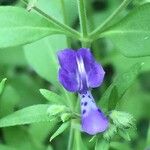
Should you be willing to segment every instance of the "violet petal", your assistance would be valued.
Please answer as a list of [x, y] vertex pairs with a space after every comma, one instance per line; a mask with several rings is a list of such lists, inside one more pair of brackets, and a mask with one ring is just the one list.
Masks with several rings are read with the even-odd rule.
[[88, 87], [92, 88], [97, 87], [101, 85], [103, 81], [105, 73], [101, 65], [96, 62], [92, 54], [89, 49], [84, 48], [80, 48], [82, 49], [79, 49], [77, 53], [80, 55], [81, 55], [82, 58], [84, 62], [84, 66], [86, 71], [87, 77], [87, 83]]
[[82, 130], [87, 133], [91, 135], [94, 135], [101, 132], [105, 131], [108, 127], [108, 120], [106, 116], [104, 114], [96, 105], [92, 95], [90, 91], [86, 91], [88, 92], [85, 94], [80, 94], [81, 104], [81, 112], [82, 120], [81, 118], [82, 126]]
[[58, 58], [61, 68], [63, 68], [69, 72], [75, 73], [76, 71], [77, 66], [76, 59], [76, 52], [74, 50], [70, 49], [65, 49], [60, 51], [59, 51], [57, 55], [58, 55]]
[[73, 73], [69, 72], [66, 70], [62, 68], [60, 68], [59, 71], [59, 80], [66, 90], [70, 91], [71, 92], [78, 92], [78, 83], [76, 77], [77, 76]]
[[96, 62], [94, 63], [92, 64], [94, 65], [92, 65], [90, 70], [87, 74], [88, 82], [88, 86], [92, 88], [93, 88], [97, 87], [101, 85], [103, 81], [105, 73], [101, 65]]
[[107, 119], [102, 112], [99, 112], [98, 109], [91, 109], [87, 116], [83, 117], [82, 118], [82, 127], [83, 131], [91, 135], [94, 135], [98, 133], [103, 132], [107, 129], [108, 125], [108, 121]]

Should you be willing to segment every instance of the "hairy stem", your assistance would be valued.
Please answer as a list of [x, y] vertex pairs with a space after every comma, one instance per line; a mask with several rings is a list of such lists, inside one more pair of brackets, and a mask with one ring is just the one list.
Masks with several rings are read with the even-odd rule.
[[119, 6], [106, 20], [97, 28], [92, 32], [91, 31], [90, 36], [91, 38], [97, 36], [97, 34], [101, 33], [102, 30], [109, 25], [109, 24], [122, 10], [132, 1], [130, 0], [124, 0]]

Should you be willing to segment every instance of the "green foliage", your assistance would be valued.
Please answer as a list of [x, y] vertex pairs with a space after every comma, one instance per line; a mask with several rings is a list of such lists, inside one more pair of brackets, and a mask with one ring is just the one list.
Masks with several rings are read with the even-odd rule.
[[66, 122], [67, 121], [71, 118], [71, 114], [69, 113], [63, 113], [61, 116], [61, 118], [62, 122]]
[[48, 116], [51, 116], [49, 117], [54, 116], [55, 116], [67, 111], [69, 111], [69, 109], [64, 105], [52, 105], [48, 107], [47, 112]]
[[129, 57], [146, 56], [150, 55], [149, 49], [150, 37], [149, 38], [150, 26], [149, 24], [150, 20], [149, 14], [150, 8], [150, 4], [146, 4], [137, 8], [130, 13], [118, 23], [109, 28], [101, 34], [103, 35], [101, 36], [109, 37], [124, 55]]
[[47, 36], [51, 34], [58, 33], [59, 30], [51, 23], [47, 21], [47, 20], [40, 16], [35, 13], [29, 12], [21, 8], [8, 6], [9, 7], [0, 7], [0, 20], [1, 24], [0, 25], [0, 33], [3, 38], [1, 38], [0, 43], [0, 47], [2, 48], [6, 47], [10, 47], [25, 44], [30, 43], [43, 37]]
[[68, 122], [66, 122], [62, 124], [51, 137], [50, 140], [51, 141], [56, 137], [62, 133], [69, 127], [70, 123]]
[[[109, 109], [111, 104], [111, 108], [114, 108], [118, 102], [118, 100], [119, 102], [125, 93], [134, 82], [137, 76], [140, 72], [141, 68], [143, 64], [144, 63], [139, 63], [135, 65], [130, 68], [130, 70], [117, 77], [114, 81], [108, 88], [103, 95], [100, 101], [100, 105], [106, 108], [107, 110], [109, 105]], [[115, 101], [112, 102], [110, 101], [114, 99], [115, 98]], [[115, 97], [112, 98], [111, 97], [112, 95], [113, 97], [115, 93]], [[113, 102], [113, 106], [112, 104]]]
[[[58, 81], [57, 74], [58, 70], [57, 55], [57, 51], [66, 47], [66, 40], [65, 36], [55, 36], [51, 37], [45, 38], [41, 40], [28, 45], [24, 47], [25, 53], [25, 55], [30, 66], [42, 77], [53, 84], [58, 86]], [[58, 44], [58, 41], [61, 41], [61, 44]], [[41, 52], [42, 49], [42, 54]]]
[[54, 103], [58, 104], [63, 103], [64, 100], [63, 97], [62, 97], [59, 95], [51, 91], [44, 89], [40, 89], [40, 93], [51, 103]]
[[44, 104], [38, 104], [40, 105], [30, 106], [21, 110], [19, 110], [1, 119], [0, 120], [0, 127], [5, 127], [19, 125], [29, 124], [31, 123], [40, 122], [51, 121], [51, 119], [47, 114], [47, 110], [49, 106], [50, 105]]

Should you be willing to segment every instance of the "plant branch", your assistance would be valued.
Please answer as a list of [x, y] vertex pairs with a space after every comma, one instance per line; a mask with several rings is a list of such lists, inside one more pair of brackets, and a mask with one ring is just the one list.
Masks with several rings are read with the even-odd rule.
[[86, 11], [85, 4], [84, 0], [77, 0], [78, 6], [79, 17], [81, 30], [82, 34], [82, 37], [85, 38], [88, 36], [87, 24], [87, 20]]
[[[65, 32], [69, 34], [69, 35], [78, 39], [80, 39], [80, 33], [68, 26], [67, 25], [60, 22], [54, 18], [48, 15], [38, 8], [34, 6], [33, 8], [32, 6], [32, 9], [39, 13], [41, 15], [46, 19], [52, 23], [56, 26], [63, 30], [64, 32], [65, 34]], [[28, 5], [28, 4], [25, 0], [21, 0], [24, 4]]]
[[122, 10], [133, 0], [124, 0], [119, 6], [106, 20], [97, 28], [92, 32], [90, 33], [90, 37], [96, 36], [97, 34], [101, 33], [102, 30], [109, 25], [109, 24]]
[[[65, 4], [64, 0], [61, 0], [61, 7], [63, 16], [63, 20], [66, 25], [67, 23], [66, 10]], [[70, 47], [71, 47], [71, 42], [69, 38], [67, 37], [66, 36], [67, 42], [67, 46]]]

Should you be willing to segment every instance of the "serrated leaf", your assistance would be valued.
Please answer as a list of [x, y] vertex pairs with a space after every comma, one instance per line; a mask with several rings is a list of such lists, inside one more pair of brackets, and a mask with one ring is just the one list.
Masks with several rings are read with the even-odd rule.
[[100, 103], [99, 101], [101, 107], [106, 109], [107, 111], [108, 109], [108, 104], [111, 93], [114, 87], [116, 87], [116, 88], [118, 95], [118, 102], [116, 104], [119, 102], [125, 93], [134, 82], [138, 74], [139, 74], [142, 67], [143, 63], [139, 63], [134, 65], [128, 70], [128, 71], [118, 76], [114, 81], [107, 89], [103, 95], [100, 101]]
[[22, 8], [9, 6], [1, 6], [0, 9], [0, 36], [1, 34], [0, 43], [0, 48], [9, 47], [25, 44], [30, 43], [39, 39], [43, 37], [47, 36], [51, 34], [58, 33], [60, 30], [53, 25], [54, 24], [50, 22], [44, 18], [34, 12], [29, 12], [26, 10]]
[[50, 140], [51, 141], [56, 137], [62, 133], [70, 126], [70, 122], [66, 122], [64, 123], [63, 123], [51, 137]]
[[64, 99], [62, 99], [64, 98], [55, 93], [49, 90], [44, 89], [40, 89], [40, 92], [49, 102], [59, 104], [63, 104]]
[[0, 96], [3, 91], [5, 84], [5, 83], [7, 79], [5, 77], [0, 83]]
[[103, 35], [101, 36], [109, 37], [113, 42], [119, 49], [124, 55], [132, 57], [145, 56], [146, 56], [150, 55], [150, 44], [149, 46], [150, 40], [150, 26], [149, 21], [150, 23], [150, 16], [149, 18], [150, 12], [150, 4], [148, 3], [143, 5], [142, 5], [134, 10], [130, 13], [118, 23], [109, 28], [101, 34]]
[[2, 118], [1, 120], [0, 118], [0, 127], [5, 127], [19, 125], [29, 124], [37, 122], [43, 122], [50, 121], [53, 119], [51, 118], [47, 115], [47, 110], [49, 106], [50, 105], [44, 104], [38, 104], [40, 105], [35, 105], [24, 108], [13, 113], [7, 116]]

